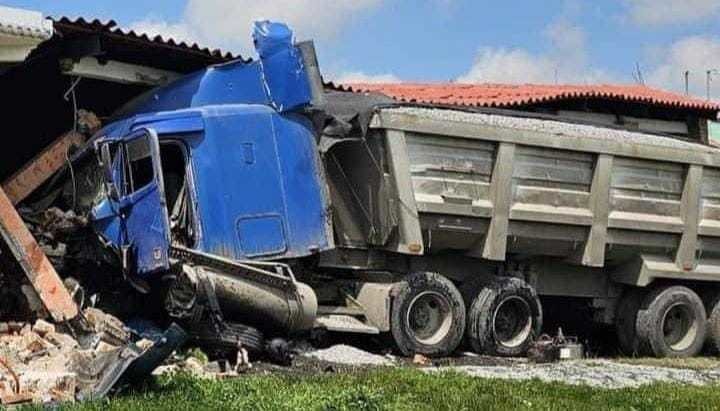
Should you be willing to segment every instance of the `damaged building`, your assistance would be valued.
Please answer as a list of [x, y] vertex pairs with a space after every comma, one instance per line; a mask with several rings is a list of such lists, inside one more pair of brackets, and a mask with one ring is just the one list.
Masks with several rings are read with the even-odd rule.
[[[284, 340], [316, 331], [388, 336], [401, 355], [449, 356], [465, 341], [479, 354], [523, 357], [543, 329], [543, 297], [568, 296], [583, 302], [597, 323], [616, 327], [621, 349], [628, 354], [693, 357], [707, 340], [720, 346], [720, 330], [704, 327], [710, 316], [720, 316], [720, 243], [719, 239], [720, 153], [713, 146], [719, 104], [640, 86], [578, 86], [422, 84], [323, 84], [312, 42], [296, 43], [286, 24], [258, 21], [253, 32], [257, 61], [122, 29], [113, 21], [44, 17], [38, 13], [0, 7], [0, 83], [14, 98], [2, 101], [13, 149], [1, 152], [0, 171], [0, 399], [5, 403], [99, 397], [126, 379], [139, 380], [188, 339], [216, 356], [287, 354]], [[636, 318], [666, 312], [669, 292], [684, 301], [671, 323]], [[55, 370], [49, 383], [31, 380], [33, 369]]]
[[[67, 326], [66, 321], [77, 316], [79, 307], [88, 307], [73, 280], [68, 280], [68, 268], [63, 265], [67, 251], [65, 241], [87, 223], [84, 217], [36, 202], [66, 196], [71, 211], [79, 191], [68, 192], [55, 186], [52, 194], [42, 188], [52, 185], [51, 176], [73, 173], [71, 161], [87, 141], [120, 106], [151, 88], [206, 66], [232, 60], [234, 56], [192, 45], [148, 37], [119, 29], [115, 22], [66, 18], [48, 19], [38, 12], [0, 7], [0, 83], [12, 98], [2, 104], [9, 131], [14, 137], [10, 148], [1, 154], [0, 173], [3, 182], [0, 198], [2, 237], [0, 279], [0, 404], [7, 405], [31, 402], [62, 402], [103, 396], [122, 378], [143, 377], [162, 359], [162, 351], [172, 350], [183, 337], [181, 330], [170, 330], [168, 342], [150, 349], [155, 343], [132, 334], [124, 324], [112, 316], [95, 309], [83, 309], [80, 321]], [[73, 184], [81, 184], [80, 179], [93, 176], [73, 176]], [[65, 281], [61, 283], [56, 271], [62, 273]]]

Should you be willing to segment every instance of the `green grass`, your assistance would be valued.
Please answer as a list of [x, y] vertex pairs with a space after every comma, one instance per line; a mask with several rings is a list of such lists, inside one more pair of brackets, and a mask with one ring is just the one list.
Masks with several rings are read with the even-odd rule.
[[447, 373], [430, 375], [411, 369], [392, 369], [345, 374], [329, 374], [305, 377], [296, 377], [272, 375], [254, 375], [223, 381], [200, 380], [184, 376], [160, 379], [144, 388], [108, 400], [78, 404], [59, 408], [66, 410], [170, 410], [174, 411], [215, 409], [224, 410], [393, 410], [558, 409], [588, 410], [601, 409], [669, 410], [696, 409], [720, 409], [720, 386], [697, 387], [665, 384], [648, 386], [636, 389], [606, 390], [535, 381], [511, 381], [478, 379], [455, 373]]

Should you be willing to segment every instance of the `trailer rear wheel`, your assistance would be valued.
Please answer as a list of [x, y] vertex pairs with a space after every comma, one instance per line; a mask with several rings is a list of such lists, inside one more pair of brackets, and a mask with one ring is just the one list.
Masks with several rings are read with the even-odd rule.
[[517, 278], [499, 278], [481, 289], [479, 293], [470, 306], [468, 317], [467, 337], [472, 347], [476, 352], [491, 355], [512, 357], [525, 355], [536, 337], [540, 332], [542, 325], [542, 307], [536, 292], [529, 284]]
[[441, 275], [434, 273], [423, 272], [411, 274], [407, 279], [396, 286], [391, 312], [391, 333], [398, 348], [404, 355], [409, 356], [417, 353], [433, 357], [444, 356], [448, 355], [456, 349], [462, 340], [465, 327], [465, 305], [460, 293], [451, 281]]
[[702, 300], [695, 292], [684, 286], [659, 287], [652, 291], [645, 297], [638, 313], [637, 326], [638, 336], [641, 343], [647, 345], [651, 353], [658, 357], [691, 357], [700, 353], [704, 344], [707, 331], [707, 316]]
[[707, 342], [710, 350], [715, 354], [720, 354], [720, 292], [715, 297], [714, 295], [707, 306], [708, 310], [708, 329]]
[[615, 328], [620, 349], [623, 354], [630, 356], [641, 354], [640, 349], [640, 339], [639, 341], [636, 325], [637, 316], [646, 292], [640, 288], [632, 288], [624, 293], [621, 297], [616, 308], [615, 323]]

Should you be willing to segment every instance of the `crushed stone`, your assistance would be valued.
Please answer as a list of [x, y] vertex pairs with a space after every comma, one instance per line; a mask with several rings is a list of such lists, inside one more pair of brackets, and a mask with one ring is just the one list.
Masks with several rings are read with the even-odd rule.
[[583, 385], [600, 388], [617, 389], [639, 386], [656, 383], [678, 383], [692, 385], [706, 385], [720, 383], [720, 369], [698, 370], [672, 368], [625, 364], [604, 360], [579, 360], [547, 364], [533, 364], [529, 363], [506, 366], [463, 366], [428, 368], [422, 368], [427, 372], [456, 371], [480, 378], [520, 380], [538, 379], [547, 382], [558, 382], [573, 385]]
[[340, 344], [324, 349], [305, 352], [300, 355], [312, 358], [322, 361], [339, 364], [363, 366], [391, 366], [395, 364], [393, 360], [385, 356], [371, 353], [352, 346]]
[[434, 120], [466, 123], [505, 128], [543, 132], [561, 136], [566, 135], [604, 140], [631, 142], [635, 144], [658, 146], [689, 150], [709, 152], [715, 154], [720, 154], [720, 150], [709, 146], [668, 137], [646, 133], [629, 131], [612, 128], [550, 120], [527, 118], [489, 114], [465, 112], [456, 110], [423, 108], [419, 107], [400, 107], [396, 108], [383, 109], [383, 113], [392, 113], [412, 115]]

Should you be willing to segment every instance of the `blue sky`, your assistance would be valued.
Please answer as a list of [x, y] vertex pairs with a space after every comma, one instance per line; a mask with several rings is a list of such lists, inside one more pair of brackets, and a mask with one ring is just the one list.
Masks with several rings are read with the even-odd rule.
[[[315, 38], [322, 67], [328, 77], [349, 81], [415, 81], [608, 83], [635, 82], [633, 72], [638, 63], [644, 81], [650, 85], [678, 90], [683, 90], [682, 72], [690, 69], [692, 92], [704, 96], [706, 69], [720, 69], [720, 0], [524, 0], [485, 1], [479, 0], [205, 0], [66, 0], [62, 1], [6, 0], [3, 4], [40, 10], [46, 14], [111, 18], [124, 26], [196, 41], [204, 45], [220, 47], [245, 54], [251, 53], [249, 39], [251, 21], [259, 17], [288, 21], [296, 30], [299, 38]], [[712, 89], [713, 96], [720, 96], [720, 72]]]

